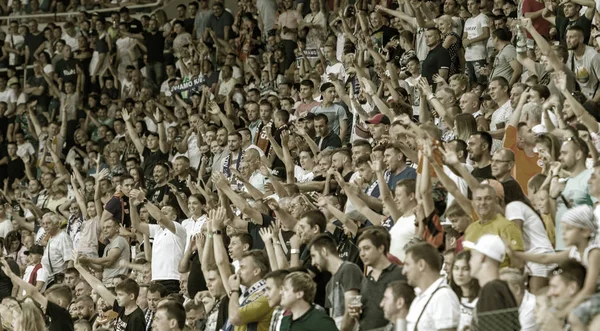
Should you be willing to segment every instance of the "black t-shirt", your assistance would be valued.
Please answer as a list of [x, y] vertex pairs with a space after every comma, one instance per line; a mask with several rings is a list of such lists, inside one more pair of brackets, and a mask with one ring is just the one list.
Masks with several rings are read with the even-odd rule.
[[581, 15], [577, 20], [571, 21], [567, 18], [563, 16], [557, 16], [555, 19], [558, 37], [560, 42], [565, 45], [566, 41], [566, 33], [568, 28], [572, 26], [576, 25], [582, 28], [584, 32], [584, 43], [587, 44], [590, 38], [591, 33], [592, 21], [588, 19], [585, 15]]
[[312, 260], [310, 256], [310, 251], [307, 245], [301, 248], [302, 253], [300, 257], [301, 262], [302, 266], [310, 270], [315, 273], [315, 277], [313, 279], [317, 286], [315, 295], [314, 302], [322, 307], [325, 307], [326, 298], [327, 294], [326, 287], [332, 276], [330, 272], [326, 271], [320, 271], [315, 269], [312, 265]]
[[56, 72], [63, 80], [65, 82], [69, 81], [76, 84], [77, 78], [76, 66], [81, 62], [73, 58], [67, 59], [69, 60], [62, 59], [57, 62], [55, 70]]
[[513, 179], [501, 183], [503, 187], [505, 195], [504, 199], [506, 206], [511, 202], [516, 201], [520, 201], [526, 203], [529, 201], [518, 182]]
[[258, 249], [262, 250], [266, 247], [259, 233], [259, 230], [264, 227], [268, 227], [276, 220], [269, 215], [265, 214], [261, 214], [262, 216], [262, 226], [251, 222], [248, 223], [248, 233], [252, 236], [253, 240], [253, 249]]
[[98, 39], [95, 44], [95, 48], [94, 50], [100, 54], [108, 53], [109, 49], [108, 44], [102, 37], [102, 39]]
[[74, 325], [69, 312], [65, 309], [52, 302], [48, 301], [46, 309], [46, 315], [49, 321], [49, 331], [70, 331], [74, 330]]
[[129, 33], [134, 34], [138, 34], [142, 32], [143, 32], [143, 27], [142, 23], [138, 20], [134, 18], [132, 18], [131, 21], [127, 22], [129, 29]]
[[8, 178], [9, 180], [9, 185], [13, 185], [15, 178], [19, 180], [25, 177], [25, 166], [23, 160], [19, 157], [15, 158], [17, 159], [11, 160], [9, 159], [7, 167]]
[[[13, 289], [13, 285], [9, 277], [0, 269], [0, 302], [3, 298], [10, 297]], [[12, 272], [16, 275], [20, 275], [20, 271], [19, 267], [15, 261], [11, 258], [7, 258], [6, 260]]]
[[143, 311], [138, 307], [131, 314], [127, 315], [125, 313], [125, 308], [119, 306], [117, 301], [115, 300], [113, 307], [113, 311], [118, 312], [118, 317], [116, 321], [115, 327], [115, 331], [146, 331], [146, 326], [145, 317]]
[[152, 203], [157, 204], [161, 204], [165, 196], [169, 196], [171, 192], [170, 191], [170, 187], [166, 184], [165, 184], [161, 186], [156, 186], [151, 190], [149, 195], [148, 198]]
[[498, 321], [502, 321], [503, 326], [502, 330], [520, 330], [518, 306], [514, 296], [505, 282], [500, 280], [493, 280], [485, 285], [481, 290], [479, 294], [479, 299], [476, 305], [475, 325], [477, 326], [477, 330], [492, 330], [498, 325]]
[[206, 282], [201, 268], [200, 258], [197, 252], [194, 252], [190, 258], [191, 263], [190, 267], [188, 283], [188, 293], [190, 298], [194, 298], [197, 293], [203, 291], [207, 290]]
[[165, 41], [163, 34], [159, 30], [153, 34], [149, 32], [144, 32], [143, 34], [145, 42], [147, 49], [148, 63], [163, 62], [163, 56]]
[[109, 212], [127, 228], [131, 227], [130, 212], [129, 198], [121, 193], [114, 196], [109, 200], [105, 206], [105, 210]]
[[195, 18], [188, 18], [183, 21], [184, 28], [187, 33], [192, 34], [193, 34]]
[[29, 48], [30, 56], [33, 56], [33, 54], [46, 40], [46, 39], [43, 32], [38, 32], [37, 36], [29, 32], [25, 37], [25, 41], [24, 41], [27, 47]]
[[153, 179], [153, 170], [156, 164], [161, 161], [168, 161], [168, 154], [163, 153], [159, 148], [153, 153], [148, 147], [144, 147], [143, 153], [144, 161], [142, 164], [142, 168], [144, 169], [144, 178], [148, 181], [153, 182], [152, 177]]
[[[482, 168], [474, 168], [471, 173], [479, 182], [481, 182], [486, 179], [495, 179], [495, 178], [492, 174], [491, 168], [491, 164]], [[468, 189], [468, 198], [471, 199], [472, 197], [472, 193], [470, 189]]]
[[426, 58], [423, 63], [422, 68], [422, 76], [426, 78], [430, 85], [434, 85], [433, 76], [438, 73], [441, 68], [450, 69], [450, 56], [448, 50], [443, 47], [441, 43], [438, 46], [431, 50], [429, 52]]
[[37, 100], [39, 105], [47, 106], [49, 103], [50, 99], [48, 95], [48, 85], [43, 76], [38, 77], [34, 75], [33, 75], [27, 79], [27, 84], [31, 87], [44, 87], [44, 92], [39, 96], [38, 96], [31, 94], [29, 96], [31, 101], [32, 100]]
[[385, 25], [383, 25], [377, 30], [372, 33], [371, 36], [373, 40], [374, 45], [375, 49], [384, 47], [388, 44], [392, 37], [396, 36], [399, 34], [397, 29], [392, 28]]

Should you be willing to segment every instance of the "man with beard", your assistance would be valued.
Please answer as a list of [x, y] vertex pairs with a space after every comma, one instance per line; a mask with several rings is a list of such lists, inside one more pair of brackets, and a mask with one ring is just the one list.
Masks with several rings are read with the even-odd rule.
[[341, 328], [344, 318], [350, 318], [346, 311], [349, 304], [349, 299], [360, 294], [360, 289], [363, 276], [361, 269], [355, 264], [341, 259], [337, 250], [335, 240], [326, 234], [321, 234], [311, 240], [309, 247], [312, 265], [322, 272], [326, 271], [332, 274], [331, 280], [327, 283], [326, 292], [326, 303], [325, 308], [330, 309], [331, 315], [335, 322], [337, 327]]
[[448, 50], [444, 48], [441, 42], [441, 32], [436, 28], [428, 28], [425, 33], [426, 44], [429, 49], [427, 56], [422, 65], [422, 76], [427, 79], [428, 83], [432, 86], [434, 83], [433, 76], [437, 74], [445, 80], [447, 80], [450, 66], [450, 56]]
[[[317, 136], [315, 139], [315, 143], [317, 144], [318, 150], [322, 151], [328, 148], [338, 148], [342, 146], [342, 143], [339, 136], [329, 127], [329, 121], [328, 117], [324, 114], [316, 114], [314, 121], [314, 126]], [[300, 134], [304, 133], [303, 138], [309, 138], [307, 133], [302, 131], [298, 131], [299, 135]]]
[[[560, 220], [567, 209], [579, 205], [586, 205], [593, 206], [597, 199], [590, 195], [588, 183], [593, 172], [593, 169], [587, 169], [585, 164], [589, 151], [587, 144], [580, 137], [570, 137], [561, 145], [559, 160], [561, 164], [561, 169], [570, 175], [562, 182], [558, 181], [559, 178], [554, 178], [552, 185], [557, 185], [557, 189], [550, 191], [549, 197], [556, 201], [556, 250], [565, 250], [562, 227]], [[558, 177], [560, 172], [553, 175]]]
[[236, 132], [232, 132], [228, 134], [227, 139], [228, 143], [227, 147], [229, 152], [223, 159], [221, 164], [220, 169], [232, 185], [237, 185], [237, 181], [232, 175], [232, 170], [234, 169], [238, 171], [240, 170], [240, 166], [245, 154], [243, 149], [241, 149], [241, 144], [242, 138], [240, 133]]
[[188, 157], [181, 155], [174, 158], [173, 164], [173, 179], [169, 182], [179, 191], [185, 193], [186, 197], [190, 195], [189, 187], [187, 189], [187, 180], [191, 177], [193, 181], [196, 175], [194, 171], [191, 170], [190, 165], [190, 161]]
[[480, 181], [484, 179], [490, 179], [494, 178], [492, 174], [491, 163], [491, 154], [492, 142], [493, 140], [489, 133], [484, 131], [480, 131], [471, 135], [467, 143], [467, 151], [469, 154], [469, 159], [474, 162], [475, 166], [471, 172], [472, 175]]
[[87, 320], [92, 326], [98, 316], [95, 309], [95, 304], [92, 298], [86, 295], [87, 296], [82, 296], [77, 298], [73, 303], [76, 307], [75, 309], [77, 318]]
[[164, 206], [168, 204], [170, 199], [171, 190], [168, 184], [169, 166], [165, 163], [159, 163], [155, 165], [153, 172], [153, 177], [155, 184], [151, 191], [149, 193], [150, 201], [160, 206]]
[[212, 173], [219, 172], [223, 172], [222, 164], [224, 159], [228, 156], [230, 152], [227, 147], [228, 143], [228, 132], [226, 128], [222, 127], [217, 130], [216, 137], [216, 141], [218, 145], [221, 152], [217, 154], [214, 154], [213, 158], [213, 162]]
[[[558, 16], [547, 8], [545, 8], [542, 14], [542, 17], [554, 26], [556, 26], [558, 37], [561, 43], [567, 43], [567, 38], [566, 34], [568, 27], [576, 25], [581, 27], [584, 32], [584, 41], [586, 45], [590, 39], [590, 35], [592, 27], [592, 21], [596, 10], [596, 4], [594, 1], [584, 0], [572, 0], [567, 2], [562, 2], [564, 16]], [[587, 7], [582, 17], [581, 13], [582, 5], [583, 6]]]
[[596, 101], [600, 101], [600, 93], [597, 93], [600, 86], [599, 76], [600, 74], [600, 55], [593, 47], [585, 45], [585, 33], [583, 29], [577, 25], [573, 25], [568, 28], [566, 34], [567, 47], [569, 51], [569, 57], [567, 61], [569, 68], [575, 75], [576, 80], [583, 94], [589, 99]]

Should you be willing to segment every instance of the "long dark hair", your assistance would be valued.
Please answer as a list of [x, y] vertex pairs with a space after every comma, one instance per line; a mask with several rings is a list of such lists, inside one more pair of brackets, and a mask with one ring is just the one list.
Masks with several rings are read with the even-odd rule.
[[[454, 267], [457, 261], [462, 260], [467, 261], [467, 265], [469, 263], [471, 256], [471, 252], [468, 250], [463, 250], [455, 256], [450, 273], [450, 285], [452, 289], [456, 294], [460, 298], [464, 297], [461, 287], [456, 284], [452, 276]], [[471, 302], [478, 297], [480, 290], [480, 286], [477, 279], [472, 277], [472, 278], [468, 285], [470, 292], [469, 296], [465, 297]]]

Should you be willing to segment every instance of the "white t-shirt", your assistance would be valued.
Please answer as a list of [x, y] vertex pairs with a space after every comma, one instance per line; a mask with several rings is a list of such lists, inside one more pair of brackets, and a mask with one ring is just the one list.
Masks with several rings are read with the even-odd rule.
[[451, 288], [444, 284], [444, 277], [441, 277], [414, 298], [406, 318], [407, 326], [406, 331], [422, 330], [456, 329], [459, 324], [460, 318], [460, 303], [457, 296]]
[[415, 214], [407, 217], [401, 217], [396, 221], [394, 225], [390, 230], [391, 239], [390, 248], [390, 253], [402, 261], [406, 260], [405, 259], [405, 253], [404, 248], [415, 234]]
[[543, 221], [534, 210], [521, 201], [513, 201], [506, 206], [506, 218], [511, 221], [519, 219], [523, 221], [523, 232], [524, 248], [526, 253], [539, 254], [555, 252], [546, 232]]
[[186, 242], [185, 249], [187, 250], [191, 241], [191, 237], [196, 234], [200, 232], [207, 219], [207, 215], [202, 215], [196, 220], [190, 217], [182, 222], [182, 226], [183, 226], [186, 232]]
[[[46, 283], [47, 281], [47, 274], [46, 270], [42, 267], [42, 268], [38, 269], [36, 273], [36, 282], [42, 282]], [[36, 265], [30, 265], [26, 267], [23, 278], [22, 278], [25, 282], [29, 283], [30, 278], [35, 266]], [[26, 295], [26, 291], [23, 291], [23, 295]], [[35, 284], [31, 284], [34, 285], [35, 287]]]
[[152, 280], [180, 280], [180, 274], [178, 271], [178, 265], [183, 255], [186, 243], [186, 230], [180, 223], [173, 222], [176, 231], [174, 233], [167, 229], [155, 224], [149, 224], [150, 237], [154, 239], [152, 250], [153, 259], [152, 268]]
[[[469, 39], [473, 39], [478, 37], [482, 35], [485, 27], [489, 28], [489, 18], [485, 14], [481, 13], [478, 16], [469, 18], [466, 21], [464, 27], [464, 33]], [[465, 61], [473, 61], [482, 60], [486, 59], [487, 54], [486, 49], [486, 41], [481, 41], [469, 45], [465, 51]]]
[[535, 313], [536, 303], [536, 296], [529, 292], [525, 291], [523, 299], [518, 311], [519, 313], [519, 320], [521, 327], [521, 331], [537, 331], [538, 327], [536, 321]]
[[12, 223], [9, 219], [3, 220], [5, 221], [0, 222], [0, 238], [6, 239], [5, 238], [6, 236], [9, 232], [14, 230], [14, 228]]

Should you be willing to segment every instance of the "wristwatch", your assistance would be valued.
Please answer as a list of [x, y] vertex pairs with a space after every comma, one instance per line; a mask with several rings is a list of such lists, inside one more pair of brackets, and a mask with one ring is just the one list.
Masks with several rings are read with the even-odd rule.
[[290, 250], [291, 254], [300, 254], [300, 250], [298, 249], [292, 249]]
[[230, 290], [228, 294], [229, 297], [231, 297], [233, 293], [237, 292], [239, 294], [242, 292], [238, 289], [233, 289], [235, 290]]
[[222, 231], [220, 230], [215, 230], [211, 233], [214, 235], [222, 235]]

